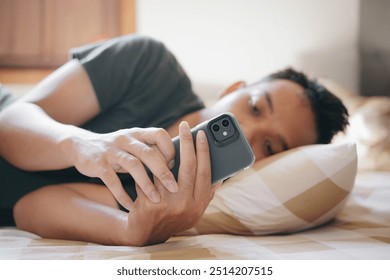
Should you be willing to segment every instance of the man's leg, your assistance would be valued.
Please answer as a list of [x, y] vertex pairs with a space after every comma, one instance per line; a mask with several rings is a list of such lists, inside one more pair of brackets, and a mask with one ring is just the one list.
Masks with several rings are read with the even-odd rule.
[[127, 243], [126, 228], [127, 214], [117, 208], [117, 204], [111, 193], [106, 187], [99, 185], [75, 183], [71, 183], [44, 187], [28, 194], [21, 198], [14, 207], [14, 215], [17, 227], [37, 234], [43, 237], [60, 239], [81, 240], [103, 244], [113, 244], [124, 245]]

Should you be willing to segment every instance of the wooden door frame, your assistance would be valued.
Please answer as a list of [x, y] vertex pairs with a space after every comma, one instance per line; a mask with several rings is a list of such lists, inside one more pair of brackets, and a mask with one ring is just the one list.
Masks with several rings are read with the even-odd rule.
[[[37, 83], [48, 75], [56, 69], [54, 68], [26, 68], [0, 67], [0, 83], [6, 84], [9, 83]], [[122, 35], [136, 32], [136, 0], [120, 0], [120, 34]]]

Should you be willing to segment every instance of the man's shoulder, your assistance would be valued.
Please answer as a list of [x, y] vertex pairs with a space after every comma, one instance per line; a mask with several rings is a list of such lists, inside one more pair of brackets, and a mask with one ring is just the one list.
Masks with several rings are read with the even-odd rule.
[[164, 44], [160, 41], [154, 38], [147, 36], [135, 34], [125, 35], [118, 37], [112, 39], [105, 42], [104, 44], [106, 48], [110, 48], [117, 51], [127, 51], [125, 50], [141, 52], [144, 51], [148, 52], [157, 50], [160, 51], [165, 48]]
[[70, 54], [71, 58], [76, 58], [81, 59], [86, 57], [92, 54], [109, 53], [117, 55], [123, 54], [124, 55], [128, 55], [129, 52], [138, 54], [145, 53], [160, 52], [166, 49], [162, 42], [154, 38], [148, 36], [136, 34], [128, 34], [130, 35], [125, 35], [106, 40], [100, 41], [74, 48], [70, 50]]

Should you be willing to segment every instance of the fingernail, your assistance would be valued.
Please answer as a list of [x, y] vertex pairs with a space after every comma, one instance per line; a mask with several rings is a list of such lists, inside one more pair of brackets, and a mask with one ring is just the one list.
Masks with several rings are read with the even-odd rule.
[[168, 168], [171, 169], [175, 166], [175, 160], [174, 159], [172, 160], [168, 163]]
[[167, 187], [168, 189], [171, 193], [175, 193], [178, 192], [179, 189], [177, 184], [176, 181], [168, 181]]
[[159, 203], [161, 200], [160, 194], [156, 191], [155, 190], [150, 193], [150, 197], [151, 201], [155, 203]]
[[205, 132], [203, 130], [199, 130], [198, 133], [198, 138], [200, 143], [202, 144], [206, 143], [207, 139], [206, 138]]
[[184, 121], [182, 121], [179, 126], [179, 130], [186, 129], [190, 129], [188, 122]]

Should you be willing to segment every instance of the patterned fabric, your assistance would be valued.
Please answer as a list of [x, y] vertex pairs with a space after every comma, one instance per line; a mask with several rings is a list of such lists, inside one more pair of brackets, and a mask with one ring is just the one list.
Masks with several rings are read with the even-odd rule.
[[230, 233], [244, 235], [261, 235], [273, 233], [283, 233], [297, 231], [317, 226], [329, 221], [342, 209], [353, 186], [356, 175], [357, 164], [356, 149], [354, 144], [343, 143], [345, 144], [315, 145], [301, 147], [284, 152], [257, 163], [250, 169], [237, 175], [225, 183], [215, 196], [202, 219], [195, 228], [187, 232], [187, 234], [224, 233]]
[[46, 239], [41, 239], [36, 235], [13, 228], [6, 228], [0, 229], [0, 259], [38, 259], [42, 260], [51, 259], [152, 259], [156, 260], [169, 259], [263, 259], [293, 259], [308, 260], [339, 259], [390, 260], [390, 171], [382, 173], [373, 173], [359, 174], [356, 180], [355, 186], [345, 206], [337, 216], [335, 220], [321, 227], [292, 234], [284, 235], [252, 236], [244, 236], [221, 234], [211, 234], [195, 236], [183, 236], [170, 238], [166, 243], [142, 248], [119, 246], [105, 246], [83, 242]]

